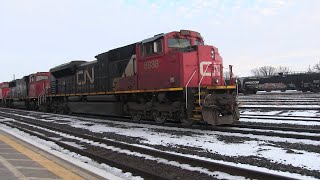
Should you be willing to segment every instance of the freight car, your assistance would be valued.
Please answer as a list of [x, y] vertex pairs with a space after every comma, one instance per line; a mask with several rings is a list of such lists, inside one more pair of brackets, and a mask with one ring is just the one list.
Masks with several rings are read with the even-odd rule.
[[258, 91], [265, 91], [269, 92], [275, 90], [285, 91], [288, 90], [296, 90], [305, 92], [309, 91], [314, 92], [320, 92], [320, 73], [303, 73], [287, 74], [279, 73], [279, 74], [275, 76], [263, 77], [251, 77], [243, 78], [242, 80], [242, 84], [241, 91], [245, 94], [254, 94]]
[[32, 98], [38, 102], [31, 107], [31, 97], [24, 103], [28, 108], [33, 107], [47, 111], [63, 113], [80, 113], [115, 116], [130, 116], [136, 121], [142, 118], [152, 119], [159, 123], [164, 123], [167, 119], [180, 120], [183, 124], [190, 125], [198, 121], [202, 121], [212, 125], [231, 124], [235, 123], [239, 118], [238, 106], [236, 100], [236, 86], [232, 83], [226, 86], [223, 76], [223, 69], [222, 58], [215, 46], [204, 45], [204, 41], [199, 32], [185, 30], [155, 35], [156, 36], [129, 45], [110, 50], [95, 56], [96, 60], [90, 62], [79, 60], [60, 65], [51, 69], [45, 81], [50, 81], [50, 88], [46, 82], [41, 91]]

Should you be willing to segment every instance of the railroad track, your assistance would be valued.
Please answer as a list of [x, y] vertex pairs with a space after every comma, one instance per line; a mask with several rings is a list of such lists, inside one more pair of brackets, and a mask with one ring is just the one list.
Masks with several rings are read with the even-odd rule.
[[[15, 120], [16, 121], [1, 121], [1, 123], [28, 133], [43, 139], [54, 142], [60, 146], [71, 151], [90, 158], [100, 163], [105, 163], [112, 166], [134, 174], [135, 175], [140, 176], [146, 179], [172, 179], [173, 177], [171, 173], [167, 173], [168, 177], [164, 174], [159, 175], [156, 170], [154, 171], [147, 170], [134, 166], [127, 162], [119, 162], [112, 159], [109, 154], [100, 153], [106, 151], [102, 148], [93, 152], [88, 150], [69, 145], [59, 140], [55, 137], [44, 135], [44, 131], [49, 131], [63, 137], [62, 133], [89, 141], [96, 142], [124, 150], [150, 156], [157, 158], [164, 159], [170, 162], [173, 161], [182, 164], [187, 164], [193, 167], [206, 169], [212, 172], [223, 172], [233, 176], [240, 176], [253, 179], [290, 179], [290, 178], [269, 173], [257, 171], [256, 170], [241, 168], [234, 166], [219, 163], [192, 158], [180, 155], [138, 146], [123, 143], [115, 141], [104, 139], [90, 135], [79, 133], [65, 129], [57, 128], [52, 124], [34, 121], [34, 119], [20, 116], [1, 113], [1, 116]], [[174, 178], [182, 179], [187, 177], [174, 176]], [[200, 178], [202, 174], [196, 176]], [[185, 169], [180, 171], [186, 171]], [[192, 178], [190, 177], [186, 179]]]
[[243, 104], [239, 106], [239, 109], [256, 109], [273, 110], [319, 110], [320, 108], [320, 106], [302, 106], [303, 105], [299, 106], [280, 105], [274, 106], [276, 105], [247, 105]]
[[[315, 106], [319, 106], [320, 102], [275, 102], [277, 101], [270, 102], [264, 101], [266, 102], [259, 102], [259, 105], [263, 105], [268, 106], [266, 105], [272, 106], [270, 105], [275, 106], [276, 106], [280, 104], [282, 105], [280, 106], [311, 106], [309, 105]], [[241, 105], [257, 105], [257, 102], [249, 102], [239, 101]]]
[[275, 99], [238, 99], [239, 102], [260, 102], [258, 103], [263, 102], [278, 102], [287, 103], [285, 102], [294, 103], [314, 103], [312, 102], [320, 103], [320, 101], [317, 99], [303, 100], [305, 99], [301, 100], [297, 100], [281, 99], [283, 100]]
[[[179, 128], [187, 131], [191, 129], [196, 130], [206, 130], [218, 132], [226, 132], [231, 134], [234, 133], [238, 133], [242, 134], [267, 136], [287, 138], [300, 139], [315, 140], [320, 141], [320, 130], [313, 129], [295, 128], [287, 128], [272, 126], [267, 126], [245, 125], [237, 125], [213, 126], [202, 124], [198, 124], [191, 126], [186, 126], [176, 123], [169, 123], [161, 124], [162, 127], [170, 127]], [[43, 113], [47, 115], [53, 115], [62, 118], [77, 118], [82, 121], [104, 123], [112, 121], [120, 122], [139, 123], [158, 126], [160, 125], [155, 122], [146, 120], [142, 121], [133, 121], [129, 118], [117, 117], [105, 117], [97, 116], [100, 118], [107, 118], [102, 120], [93, 119], [93, 118], [88, 119], [88, 116], [83, 117], [71, 116], [51, 114], [50, 113]], [[9, 115], [9, 118], [13, 113], [6, 114], [8, 113], [0, 112], [0, 116], [4, 116], [5, 117]], [[27, 111], [6, 109], [10, 111], [22, 112], [26, 113]], [[32, 112], [38, 114], [44, 114], [39, 112]], [[90, 116], [96, 118], [96, 116]]]
[[316, 122], [320, 122], [320, 118], [319, 117], [303, 116], [294, 116], [276, 115], [266, 115], [248, 114], [241, 114], [241, 118], [252, 119], [263, 119], [276, 120], [293, 121], [301, 121]]

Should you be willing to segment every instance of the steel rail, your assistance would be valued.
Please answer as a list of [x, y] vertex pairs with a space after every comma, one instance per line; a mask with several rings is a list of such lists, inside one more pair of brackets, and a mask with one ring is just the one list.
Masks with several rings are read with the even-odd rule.
[[118, 168], [126, 172], [129, 172], [136, 176], [140, 176], [146, 179], [161, 179], [165, 180], [169, 178], [167, 178], [157, 175], [151, 173], [147, 171], [144, 171], [135, 167], [133, 167], [124, 162], [120, 163], [111, 159], [109, 159], [95, 153], [75, 147], [76, 146], [69, 145], [60, 141], [40, 134], [34, 131], [11, 124], [7, 122], [0, 122], [2, 124], [4, 124], [12, 128], [15, 128], [44, 140], [51, 141], [64, 148], [70, 151], [90, 158], [99, 163], [103, 163], [109, 165], [109, 166]]
[[[298, 116], [282, 116], [276, 115], [278, 116], [270, 115], [260, 115], [252, 114], [254, 115], [248, 114], [241, 114], [241, 118], [250, 119], [260, 119], [275, 120], [292, 121], [297, 121], [314, 122], [320, 122], [320, 118], [316, 117]], [[297, 119], [297, 118], [301, 118], [302, 119]]]
[[[207, 161], [175, 154], [169, 153], [162, 151], [145, 148], [124, 143], [95, 137], [91, 135], [83, 134], [78, 133], [73, 131], [70, 131], [36, 122], [32, 119], [12, 115], [8, 117], [19, 121], [55, 131], [60, 132], [82, 138], [106, 144], [107, 145], [117, 147], [121, 149], [125, 149], [156, 157], [162, 158], [171, 161], [176, 161], [180, 163], [187, 164], [197, 167], [203, 167], [213, 171], [218, 171], [225, 172], [232, 175], [242, 176], [247, 178], [256, 179], [292, 179], [292, 178], [274, 174], [250, 169], [242, 168], [238, 167], [210, 161]], [[52, 140], [49, 138], [38, 133], [22, 128], [17, 127], [17, 128], [44, 139], [52, 141], [66, 148], [78, 153], [89, 157], [100, 162], [110, 161], [105, 159], [105, 158], [87, 151], [71, 146], [56, 140]], [[146, 172], [142, 172], [136, 169], [133, 173], [144, 177], [148, 179], [159, 179], [157, 176]], [[111, 162], [111, 166], [119, 167], [123, 166], [124, 170], [131, 172], [133, 171], [134, 167], [127, 167], [122, 165], [117, 162]], [[160, 179], [166, 179], [165, 177], [160, 177]], [[5, 122], [0, 122], [1, 123], [7, 123]]]
[[[310, 133], [318, 133], [318, 130], [305, 129], [301, 128], [281, 128], [275, 129], [275, 126], [266, 126], [265, 130], [271, 130], [271, 132], [254, 131], [257, 129], [264, 129], [263, 125], [262, 127], [253, 125], [250, 127], [250, 125], [232, 125], [216, 126], [212, 126], [204, 124], [200, 124], [191, 126], [186, 126], [181, 124], [173, 123], [166, 123], [160, 125], [163, 127], [171, 127], [184, 129], [188, 130], [192, 129], [193, 130], [205, 130], [219, 132], [225, 132], [234, 133], [247, 134], [267, 136], [287, 138], [300, 139], [314, 140], [318, 141], [320, 140], [320, 136], [316, 136], [300, 134], [290, 134], [285, 131], [290, 131]], [[104, 123], [103, 121], [111, 121], [135, 123], [141, 123], [149, 125], [154, 125], [159, 126], [159, 124], [153, 121], [142, 120], [137, 122], [133, 121], [129, 118], [117, 117], [109, 117], [101, 116], [104, 118], [109, 118], [107, 119], [99, 119], [101, 120], [93, 119], [87, 119], [88, 115], [79, 117], [77, 116], [72, 116], [58, 115], [58, 117], [65, 117], [76, 118], [74, 117], [80, 118], [80, 120], [91, 122], [95, 122]], [[9, 117], [12, 115], [10, 114], [6, 114], [0, 111], [0, 116]], [[279, 130], [284, 131], [284, 133], [278, 132], [272, 132], [272, 130]], [[235, 129], [233, 127], [244, 128], [253, 128], [251, 129]], [[95, 117], [93, 118], [102, 117], [100, 116], [90, 116], [90, 118]], [[24, 111], [27, 112], [29, 111]], [[35, 112], [38, 113], [40, 112]], [[52, 114], [55, 115], [57, 114]]]

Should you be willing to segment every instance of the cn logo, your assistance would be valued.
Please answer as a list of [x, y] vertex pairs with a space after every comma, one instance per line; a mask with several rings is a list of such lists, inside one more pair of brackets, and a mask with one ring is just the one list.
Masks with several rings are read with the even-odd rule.
[[199, 66], [200, 70], [200, 74], [203, 76], [211, 76], [211, 72], [209, 71], [209, 67], [212, 63], [213, 62], [206, 61], [202, 61], [200, 64], [200, 68]]
[[77, 83], [78, 85], [82, 85], [87, 84], [87, 78], [92, 85], [94, 82], [94, 69], [92, 66], [91, 72], [90, 74], [90, 70], [81, 70], [77, 72]]

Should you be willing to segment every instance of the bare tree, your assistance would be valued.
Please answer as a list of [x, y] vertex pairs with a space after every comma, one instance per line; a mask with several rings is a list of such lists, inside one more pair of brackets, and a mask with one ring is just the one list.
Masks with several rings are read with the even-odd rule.
[[320, 60], [319, 63], [314, 65], [314, 66], [311, 67], [310, 64], [307, 70], [307, 72], [320, 72]]
[[319, 72], [320, 72], [320, 60], [319, 63], [314, 66], [314, 69]]
[[277, 73], [288, 74], [291, 72], [289, 68], [290, 67], [279, 66], [277, 69]]
[[257, 68], [250, 71], [252, 72], [254, 76], [268, 76], [275, 75], [277, 73], [276, 68], [275, 68], [271, 66], [265, 66], [258, 68]]
[[307, 70], [308, 73], [310, 73], [314, 72], [314, 68], [311, 68], [310, 64]]
[[260, 72], [258, 68], [254, 68], [256, 69], [252, 69], [251, 72], [254, 76], [259, 76], [257, 77], [261, 76]]

